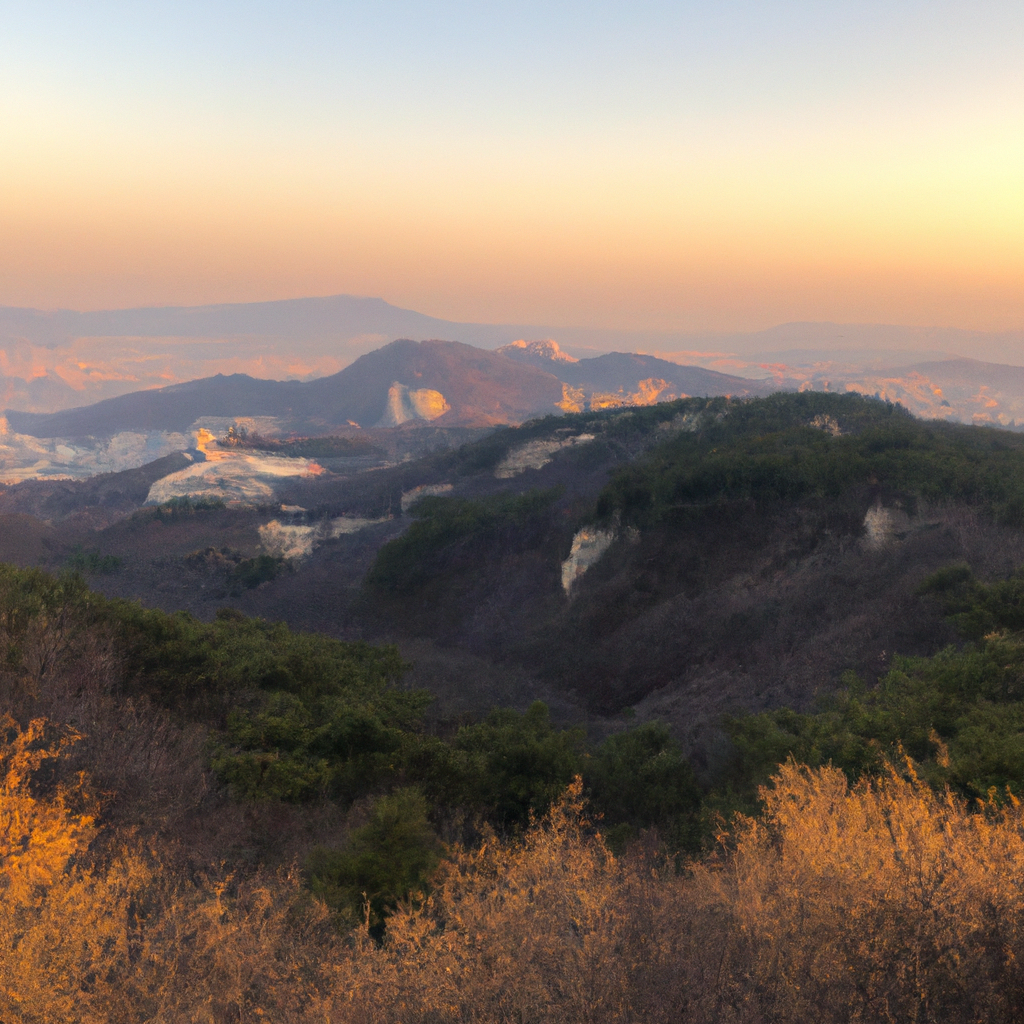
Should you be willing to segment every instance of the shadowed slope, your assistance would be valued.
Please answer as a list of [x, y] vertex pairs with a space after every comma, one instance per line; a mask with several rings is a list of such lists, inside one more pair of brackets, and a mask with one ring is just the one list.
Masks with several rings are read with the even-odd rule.
[[61, 437], [108, 436], [122, 431], [139, 430], [185, 431], [200, 416], [245, 416], [258, 410], [260, 415], [288, 415], [297, 404], [302, 385], [297, 382], [283, 382], [259, 380], [242, 374], [220, 375], [163, 388], [137, 392], [105, 400], [93, 405], [50, 414], [7, 411], [8, 422], [15, 431], [35, 437]]

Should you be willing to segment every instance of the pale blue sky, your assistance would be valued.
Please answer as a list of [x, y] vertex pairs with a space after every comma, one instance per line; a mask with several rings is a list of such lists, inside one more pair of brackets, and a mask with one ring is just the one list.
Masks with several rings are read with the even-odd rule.
[[541, 138], [549, 131], [589, 132], [643, 121], [664, 127], [680, 119], [741, 121], [765, 117], [781, 122], [873, 107], [877, 112], [925, 108], [979, 98], [1018, 106], [1024, 29], [1024, 5], [1017, 3], [832, 2], [748, 3], [291, 3], [44, 3], [5, 4], [0, 50], [4, 86], [29, 99], [41, 95], [116, 118], [138, 118], [146, 107], [172, 119], [192, 116], [201, 123], [242, 121], [259, 131], [272, 124], [328, 133], [358, 127], [391, 132], [426, 123], [438, 129]]

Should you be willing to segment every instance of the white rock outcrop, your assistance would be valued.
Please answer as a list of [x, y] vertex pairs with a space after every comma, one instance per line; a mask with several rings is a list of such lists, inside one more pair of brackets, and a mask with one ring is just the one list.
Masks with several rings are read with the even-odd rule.
[[496, 351], [500, 354], [514, 357], [518, 355], [531, 356], [540, 360], [548, 360], [552, 362], [577, 363], [578, 359], [562, 351], [557, 342], [552, 339], [535, 340], [531, 341], [520, 339], [500, 347]]
[[147, 504], [159, 504], [178, 497], [205, 497], [254, 504], [274, 501], [276, 486], [285, 478], [318, 475], [324, 471], [315, 461], [254, 453], [230, 452], [213, 460], [194, 463], [186, 468], [157, 480], [152, 486], [147, 497]]
[[509, 479], [529, 469], [539, 469], [548, 464], [556, 452], [565, 448], [593, 441], [596, 436], [591, 434], [582, 434], [560, 439], [531, 441], [510, 452], [495, 470], [494, 476], [499, 479]]
[[401, 498], [401, 508], [404, 514], [419, 499], [430, 496], [438, 496], [446, 494], [453, 490], [453, 485], [449, 483], [420, 485], [402, 493]]
[[31, 479], [83, 479], [99, 474], [133, 469], [172, 453], [196, 447], [204, 450], [209, 461], [217, 457], [216, 437], [223, 435], [230, 426], [245, 427], [249, 432], [272, 436], [279, 431], [279, 420], [273, 417], [201, 417], [185, 432], [153, 431], [121, 431], [109, 437], [91, 438], [37, 438], [12, 431], [5, 417], [0, 417], [0, 483], [14, 483]]
[[597, 562], [614, 541], [617, 533], [613, 530], [587, 526], [577, 531], [573, 539], [570, 555], [562, 564], [562, 585], [567, 596], [571, 596], [573, 587], [582, 575]]
[[258, 528], [261, 545], [266, 553], [291, 560], [306, 557], [324, 541], [356, 532], [386, 520], [383, 519], [366, 519], [351, 517], [340, 517], [309, 526], [283, 524], [277, 520], [272, 520]]
[[412, 389], [396, 381], [390, 386], [384, 412], [376, 427], [392, 427], [416, 420], [431, 421], [438, 418], [451, 409], [441, 392], [430, 389]]
[[863, 545], [870, 550], [879, 550], [904, 538], [911, 529], [911, 522], [905, 511], [899, 508], [887, 508], [878, 502], [865, 513]]
[[82, 479], [101, 473], [116, 472], [137, 467], [166, 455], [192, 447], [193, 441], [189, 434], [158, 431], [124, 431], [107, 438], [93, 439], [37, 438], [12, 432], [5, 417], [0, 417], [0, 483], [13, 483], [34, 479]]

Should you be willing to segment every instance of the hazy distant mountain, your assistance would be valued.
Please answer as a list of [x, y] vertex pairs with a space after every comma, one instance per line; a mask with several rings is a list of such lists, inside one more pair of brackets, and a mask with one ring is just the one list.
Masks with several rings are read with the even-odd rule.
[[240, 373], [259, 378], [306, 380], [335, 374], [359, 356], [400, 338], [456, 340], [489, 350], [538, 330], [514, 325], [459, 324], [396, 307], [380, 299], [336, 296], [271, 302], [84, 312], [61, 310], [49, 312], [0, 306], [0, 401], [4, 406], [39, 412], [55, 412], [142, 389], [222, 374], [228, 376]]
[[959, 387], [972, 392], [982, 389], [997, 389], [1015, 393], [1024, 392], [1024, 366], [995, 364], [973, 359], [955, 359], [941, 361], [916, 363], [906, 369], [910, 372], [916, 372], [930, 377], [941, 382], [948, 388]]
[[[1012, 425], [1024, 421], [1024, 383], [1000, 367], [1024, 361], [1024, 332], [989, 333], [886, 325], [795, 323], [749, 333], [717, 334], [459, 323], [405, 310], [373, 297], [334, 296], [268, 302], [84, 312], [0, 308], [0, 405], [25, 412], [54, 413], [145, 390], [214, 378], [221, 384], [189, 387], [160, 400], [136, 399], [66, 420], [14, 419], [32, 430], [100, 430], [108, 408], [117, 422], [182, 424], [198, 406], [216, 408], [214, 415], [233, 416], [257, 403], [293, 418], [290, 394], [280, 392], [272, 402], [265, 388], [241, 379], [333, 382], [307, 394], [312, 426], [348, 420], [390, 424], [434, 414], [452, 422], [512, 421], [555, 406], [568, 409], [666, 400], [684, 394], [762, 394], [774, 389], [856, 390], [901, 401], [919, 415]], [[402, 338], [420, 341], [439, 338], [500, 353], [519, 364], [553, 376], [569, 389], [558, 396], [525, 397], [538, 382], [505, 393], [468, 397], [469, 379], [458, 385], [440, 383], [453, 368], [436, 367], [433, 385], [373, 363], [360, 366], [359, 374], [373, 376], [356, 387], [337, 375], [359, 358]], [[971, 386], [954, 381], [941, 366], [968, 356], [993, 362], [976, 366]], [[464, 396], [452, 404], [445, 386]], [[392, 377], [382, 389], [377, 373]]]
[[778, 325], [762, 331], [705, 336], [706, 340], [716, 339], [720, 344], [719, 349], [753, 357], [762, 357], [776, 360], [799, 351], [827, 359], [846, 359], [859, 362], [868, 359], [897, 359], [896, 365], [924, 358], [968, 356], [994, 361], [1015, 362], [1024, 358], [1024, 331], [988, 332], [952, 328], [875, 324], [843, 324], [824, 322], [799, 322]]
[[308, 382], [259, 380], [243, 374], [222, 375], [116, 397], [85, 407], [47, 414], [7, 411], [9, 427], [20, 434], [36, 437], [108, 437], [123, 431], [162, 431], [182, 433], [202, 417], [278, 417], [283, 429], [315, 434], [351, 424], [367, 427], [399, 425], [412, 420], [433, 421], [439, 425], [478, 426], [520, 422], [534, 415], [618, 405], [645, 404], [686, 395], [753, 394], [768, 386], [694, 367], [684, 367], [651, 357], [615, 353], [583, 361], [547, 358], [547, 368], [519, 359], [456, 342], [399, 340], [361, 357], [339, 373]]
[[[384, 417], [393, 388], [403, 389], [402, 396], [413, 395], [410, 419], [442, 419], [449, 425], [484, 425], [519, 422], [533, 414], [555, 412], [562, 397], [562, 383], [553, 375], [490, 352], [455, 342], [399, 340], [364, 356], [339, 373], [309, 382], [258, 380], [243, 374], [211, 377], [163, 388], [131, 393], [85, 407], [49, 414], [7, 411], [9, 426], [19, 433], [37, 437], [104, 437], [123, 431], [185, 431], [201, 417], [277, 417], [293, 429], [306, 431], [327, 430], [350, 423], [375, 427]], [[438, 414], [415, 414], [415, 396], [428, 392], [439, 395], [441, 400], [421, 406]]]
[[1024, 425], [1024, 367], [990, 363], [968, 358], [922, 362], [887, 370], [833, 375], [832, 390], [853, 390], [901, 403], [918, 415], [928, 418], [948, 419], [960, 422], [1009, 427]]
[[[788, 366], [806, 379], [810, 365], [838, 361], [849, 370], [874, 372], [926, 360], [968, 356], [1004, 363], [1024, 362], [1024, 332], [986, 333], [948, 329], [856, 324], [796, 323], [745, 333], [616, 330], [535, 325], [459, 323], [396, 307], [378, 298], [340, 296], [190, 307], [161, 307], [87, 312], [0, 307], [0, 405], [38, 412], [53, 412], [144, 389], [213, 376], [243, 374], [256, 378], [309, 380], [335, 374], [360, 356], [399, 338], [452, 340], [489, 350], [519, 342], [540, 369], [551, 354], [544, 347], [561, 342], [560, 361], [617, 352], [643, 353], [674, 363], [754, 379], [783, 376]], [[685, 393], [699, 392], [660, 373], [653, 375]]]
[[777, 366], [771, 378], [755, 380], [633, 353], [610, 353], [581, 360], [565, 354], [554, 341], [510, 344], [492, 352], [458, 342], [398, 340], [362, 356], [340, 372], [307, 382], [262, 380], [243, 374], [217, 375], [167, 387], [134, 392], [80, 408], [48, 414], [8, 411], [10, 429], [32, 437], [109, 437], [124, 431], [186, 432], [202, 417], [272, 417], [280, 421], [281, 429], [304, 433], [324, 432], [353, 423], [365, 427], [392, 426], [411, 421], [436, 421], [439, 425], [476, 426], [518, 422], [545, 413], [652, 403], [684, 396], [766, 394], [776, 390], [856, 391], [900, 402], [921, 416], [1014, 427], [1024, 421], [1024, 368], [971, 360], [935, 360], [882, 369], [832, 362], [803, 367]]
[[759, 382], [694, 366], [684, 366], [651, 356], [616, 352], [593, 358], [583, 359], [559, 369], [559, 376], [569, 384], [594, 392], [613, 392], [618, 389], [635, 390], [643, 380], [659, 379], [664, 381], [681, 396], [746, 395], [770, 393], [776, 388]]
[[559, 378], [535, 367], [519, 364], [497, 353], [456, 342], [400, 340], [361, 357], [340, 373], [302, 385], [306, 415], [339, 424], [349, 419], [369, 427], [378, 424], [383, 417], [391, 386], [397, 384], [414, 391], [432, 391], [442, 395], [449, 408], [438, 419], [446, 424], [485, 425], [520, 422], [534, 414], [555, 412], [563, 394]]
[[241, 336], [273, 337], [295, 341], [317, 338], [327, 341], [362, 335], [452, 336], [453, 329], [467, 329], [478, 341], [489, 340], [497, 346], [518, 328], [489, 325], [458, 324], [396, 307], [381, 299], [342, 295], [328, 297], [190, 307], [160, 307], [84, 312], [66, 310], [44, 311], [0, 306], [0, 340], [20, 339], [55, 347], [81, 337], [128, 337], [221, 338]]
[[993, 356], [996, 351], [1024, 352], [1024, 331], [998, 333], [879, 324], [789, 323], [754, 332], [688, 332], [559, 327], [517, 324], [485, 324], [450, 321], [395, 306], [379, 298], [338, 295], [246, 303], [230, 303], [192, 307], [149, 307], [102, 311], [42, 310], [0, 306], [0, 345], [19, 341], [57, 348], [81, 338], [148, 338], [201, 339], [268, 338], [305, 343], [316, 341], [338, 344], [367, 334], [384, 340], [442, 338], [492, 348], [523, 338], [557, 338], [564, 345], [608, 351], [620, 348], [649, 351], [700, 346], [748, 354], [770, 354], [792, 349], [821, 350], [833, 353], [866, 349], [893, 352], [942, 352]]

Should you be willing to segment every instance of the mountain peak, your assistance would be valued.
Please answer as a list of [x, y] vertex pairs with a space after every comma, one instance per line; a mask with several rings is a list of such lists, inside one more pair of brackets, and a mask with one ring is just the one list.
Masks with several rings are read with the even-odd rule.
[[495, 349], [499, 354], [512, 358], [537, 364], [546, 362], [563, 363], [575, 363], [579, 360], [562, 351], [557, 342], [551, 339], [529, 341], [520, 339]]

